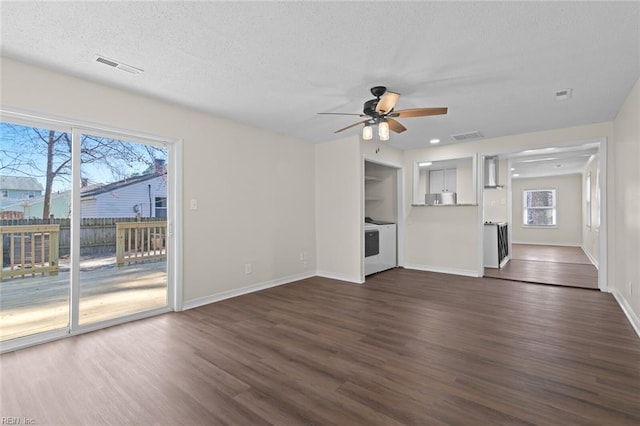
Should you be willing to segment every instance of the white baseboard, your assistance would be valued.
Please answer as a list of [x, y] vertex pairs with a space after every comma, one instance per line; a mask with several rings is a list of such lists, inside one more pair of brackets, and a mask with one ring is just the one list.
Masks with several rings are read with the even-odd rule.
[[431, 266], [427, 265], [411, 264], [405, 264], [404, 268], [408, 269], [448, 274], [465, 276], [472, 277], [482, 277], [482, 273], [476, 270], [461, 269], [455, 268], [447, 268]]
[[615, 288], [611, 292], [625, 314], [635, 331], [639, 338], [640, 336], [640, 319], [636, 315], [627, 301]]
[[277, 279], [255, 284], [237, 289], [222, 292], [194, 299], [184, 302], [183, 307], [183, 311], [212, 303], [239, 296], [246, 294], [251, 293], [285, 284], [315, 276], [315, 272], [311, 271], [303, 273], [292, 275]]
[[519, 244], [534, 245], [555, 246], [580, 247], [582, 247], [581, 243], [557, 243], [539, 242], [517, 241], [513, 240], [511, 244]]
[[359, 277], [355, 278], [351, 276], [324, 271], [317, 271], [316, 274], [317, 276], [336, 280], [349, 282], [358, 284], [362, 284], [363, 282]]
[[596, 260], [588, 250], [586, 250], [584, 246], [581, 246], [582, 249], [585, 254], [589, 260], [596, 268], [597, 269], [599, 269], [598, 261]]

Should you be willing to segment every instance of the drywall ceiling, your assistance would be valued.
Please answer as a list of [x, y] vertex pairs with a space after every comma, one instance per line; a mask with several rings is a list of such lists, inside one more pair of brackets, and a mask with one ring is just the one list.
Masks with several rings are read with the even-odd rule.
[[571, 146], [555, 147], [549, 147], [541, 149], [531, 149], [507, 155], [506, 158], [510, 158], [510, 173], [513, 178], [528, 178], [543, 177], [582, 173], [587, 163], [592, 156], [599, 153], [599, 143], [586, 143]]
[[[402, 95], [396, 109], [448, 106], [449, 115], [401, 120], [408, 130], [400, 135], [392, 134], [391, 146], [406, 149], [424, 146], [434, 137], [453, 144], [452, 135], [478, 130], [487, 138], [612, 120], [640, 74], [640, 2], [163, 2], [1, 2], [1, 55], [205, 111], [250, 125], [317, 142], [359, 134], [359, 126], [336, 135], [333, 131], [357, 121], [358, 117], [316, 115], [320, 112], [360, 113], [373, 85], [383, 85]], [[97, 53], [145, 71], [139, 75], [130, 74], [94, 61]], [[555, 91], [572, 88], [571, 100], [556, 102]]]

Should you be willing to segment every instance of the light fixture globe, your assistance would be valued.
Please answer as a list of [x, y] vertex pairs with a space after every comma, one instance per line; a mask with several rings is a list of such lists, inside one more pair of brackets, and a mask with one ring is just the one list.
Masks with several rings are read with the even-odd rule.
[[367, 123], [367, 124], [364, 125], [362, 132], [362, 139], [365, 140], [372, 140], [373, 136], [373, 131], [372, 126]]
[[380, 141], [388, 141], [390, 137], [389, 129], [389, 125], [387, 121], [385, 120], [381, 120], [378, 125], [378, 136]]

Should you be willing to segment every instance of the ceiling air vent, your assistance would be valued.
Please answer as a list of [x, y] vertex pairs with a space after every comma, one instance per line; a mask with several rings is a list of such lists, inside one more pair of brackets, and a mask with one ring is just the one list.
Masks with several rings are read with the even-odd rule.
[[96, 55], [96, 62], [98, 62], [106, 65], [120, 70], [132, 74], [140, 74], [144, 72], [144, 70], [125, 64], [116, 60], [105, 57], [101, 55]]
[[472, 139], [482, 138], [484, 136], [478, 131], [474, 131], [472, 132], [463, 133], [452, 135], [451, 134], [451, 138], [457, 141], [464, 141]]
[[570, 99], [572, 96], [572, 90], [570, 87], [569, 89], [559, 90], [555, 92], [555, 96], [557, 101], [562, 101]]

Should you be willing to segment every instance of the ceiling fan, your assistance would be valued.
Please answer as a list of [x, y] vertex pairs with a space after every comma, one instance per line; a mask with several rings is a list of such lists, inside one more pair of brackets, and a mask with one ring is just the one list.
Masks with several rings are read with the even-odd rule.
[[372, 139], [373, 134], [372, 125], [378, 125], [378, 135], [381, 140], [389, 140], [389, 129], [397, 133], [401, 133], [408, 129], [394, 118], [405, 118], [447, 114], [448, 108], [444, 107], [428, 108], [419, 108], [407, 109], [395, 111], [394, 108], [399, 99], [400, 94], [389, 91], [383, 86], [376, 86], [370, 89], [372, 94], [377, 98], [369, 100], [364, 103], [363, 114], [341, 113], [318, 113], [326, 115], [356, 115], [362, 117], [367, 117], [366, 119], [335, 131], [334, 133], [338, 133], [364, 123], [362, 138], [368, 140]]

